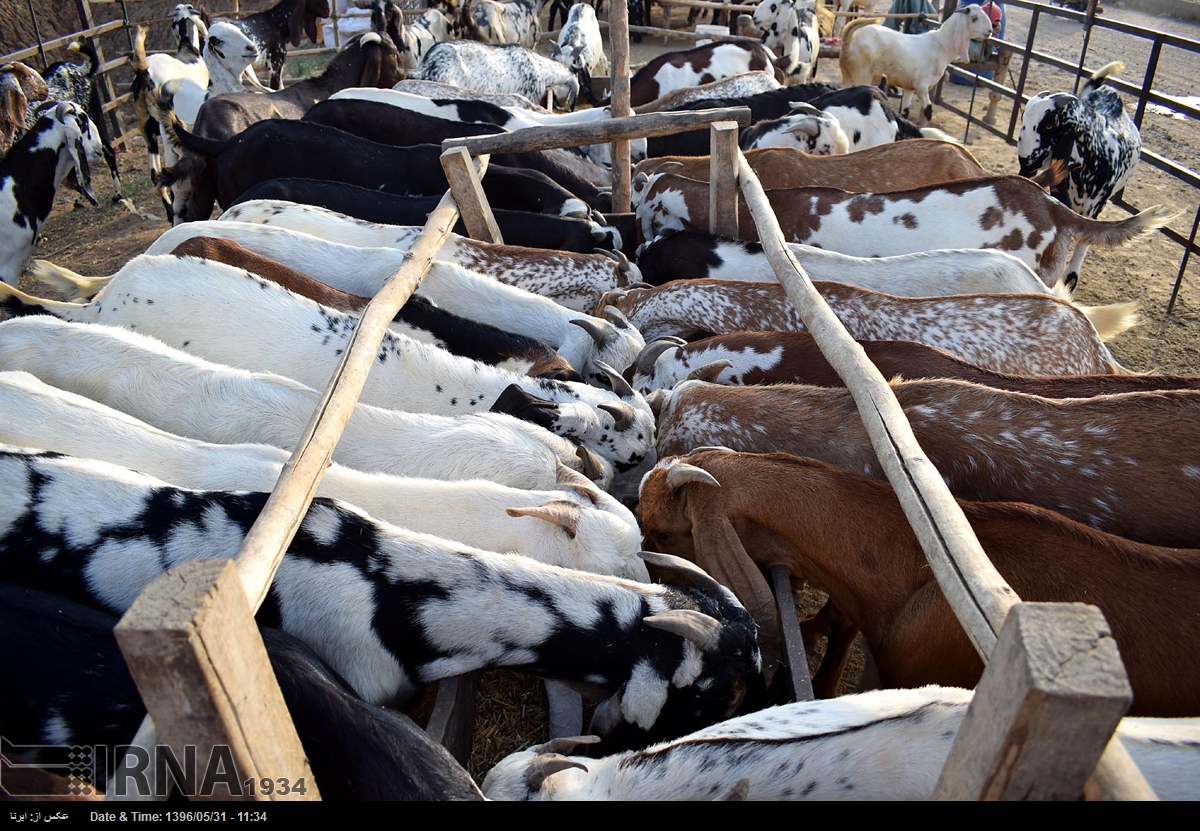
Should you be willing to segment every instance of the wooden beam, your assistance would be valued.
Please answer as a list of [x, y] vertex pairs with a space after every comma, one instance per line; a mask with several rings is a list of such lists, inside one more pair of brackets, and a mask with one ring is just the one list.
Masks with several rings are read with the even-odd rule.
[[[319, 800], [319, 790], [285, 704], [234, 564], [229, 560], [191, 560], [157, 577], [138, 597], [113, 630], [142, 698], [162, 739], [180, 761], [193, 753], [197, 779], [192, 799]], [[215, 787], [205, 774], [216, 773], [216, 759], [225, 759], [227, 779]], [[265, 795], [257, 780], [271, 779], [270, 793]], [[274, 784], [281, 778], [288, 782], [285, 795]], [[241, 783], [254, 780], [247, 789]]]
[[786, 566], [779, 565], [771, 568], [769, 574], [771, 586], [775, 599], [783, 636], [782, 650], [789, 669], [786, 678], [789, 689], [790, 701], [807, 701], [815, 699], [808, 667], [807, 658], [796, 609], [796, 602], [789, 571]]
[[[743, 35], [713, 34], [706, 34], [660, 27], [629, 25], [627, 30], [632, 33], [662, 35], [665, 41], [669, 38], [673, 38], [693, 40], [707, 40], [761, 43], [761, 37], [756, 37]], [[606, 21], [598, 21], [601, 28], [609, 28], [610, 24]]]
[[[524, 128], [507, 133], [483, 136], [445, 139], [442, 143], [442, 148], [465, 147], [475, 156], [508, 152], [522, 152], [609, 142], [618, 138], [627, 139], [672, 134], [703, 126], [715, 121], [733, 121], [742, 126], [750, 126], [750, 110], [745, 107], [728, 108], [642, 114], [593, 122]], [[614, 203], [613, 213], [629, 212], [618, 210]]]
[[491, 243], [503, 244], [503, 239], [481, 184], [481, 179], [486, 171], [488, 155], [479, 156], [478, 168], [472, 163], [470, 154], [465, 148], [459, 147], [443, 151], [440, 158], [442, 166], [469, 236], [475, 239]]
[[[610, 27], [609, 32], [612, 55], [611, 84], [610, 90], [611, 110], [613, 121], [631, 116], [629, 46], [629, 25], [627, 4], [623, 2], [610, 3]], [[612, 212], [624, 213], [631, 211], [631, 152], [628, 136], [615, 136], [612, 151]]]
[[1079, 603], [1020, 603], [1012, 608], [952, 746], [933, 796], [939, 800], [1077, 800], [1121, 719], [1134, 697], [1109, 626], [1099, 608]]
[[439, 681], [434, 707], [426, 729], [426, 734], [433, 740], [444, 746], [464, 768], [468, 766], [471, 751], [475, 717], [475, 700], [481, 674], [477, 671]]
[[738, 212], [739, 208], [737, 159], [738, 143], [738, 125], [733, 122], [723, 121], [710, 124], [710, 143], [709, 234], [738, 240]]

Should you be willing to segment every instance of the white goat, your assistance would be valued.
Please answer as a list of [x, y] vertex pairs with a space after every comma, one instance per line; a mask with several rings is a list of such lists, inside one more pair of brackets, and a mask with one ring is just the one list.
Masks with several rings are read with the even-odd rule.
[[[992, 21], [979, 6], [960, 6], [939, 29], [917, 35], [903, 34], [863, 18], [852, 21], [843, 30], [840, 63], [843, 87], [854, 85], [874, 85], [885, 75], [890, 84], [903, 88], [901, 115], [919, 124], [926, 124], [933, 118], [929, 90], [942, 76], [951, 61], [966, 58], [970, 40], [986, 40], [992, 33]], [[920, 97], [920, 120], [910, 116], [910, 107], [914, 93]]]
[[[0, 370], [24, 370], [53, 386], [83, 395], [166, 431], [202, 441], [224, 444], [251, 442], [292, 450], [301, 438], [322, 396], [317, 391], [283, 376], [248, 371], [212, 363], [130, 330], [102, 325], [69, 323], [50, 316], [34, 316], [0, 322]], [[593, 455], [582, 457], [571, 442], [528, 422], [500, 413], [474, 413], [451, 417], [384, 409], [359, 403], [333, 452], [334, 461], [362, 471], [447, 480], [486, 479], [515, 488], [544, 489], [555, 487], [558, 463], [585, 471], [606, 487], [612, 475], [612, 467]]]

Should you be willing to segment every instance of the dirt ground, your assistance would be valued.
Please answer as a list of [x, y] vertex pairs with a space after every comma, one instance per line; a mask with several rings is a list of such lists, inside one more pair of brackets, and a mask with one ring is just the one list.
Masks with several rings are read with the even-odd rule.
[[[1172, 316], [1164, 314], [1183, 250], [1160, 234], [1153, 234], [1120, 249], [1091, 249], [1075, 299], [1087, 306], [1134, 300], [1141, 308], [1141, 324], [1110, 342], [1119, 361], [1131, 370], [1170, 373], [1200, 373], [1200, 293], [1196, 263], [1189, 267]], [[94, 182], [103, 206], [94, 209], [68, 190], [56, 206], [33, 254], [86, 275], [110, 274], [144, 250], [167, 228], [163, 207], [148, 180], [145, 153], [140, 144], [119, 156], [127, 204], [111, 205], [109, 181]], [[486, 673], [479, 698], [479, 719], [469, 771], [478, 779], [505, 754], [546, 739], [546, 703], [541, 684], [510, 672]], [[1163, 204], [1180, 215], [1171, 226], [1186, 235], [1196, 214], [1197, 191], [1179, 185], [1147, 165], [1142, 165], [1125, 196], [1137, 206]], [[1192, 166], [1200, 156], [1200, 132], [1193, 123], [1147, 114], [1146, 145]], [[966, 144], [986, 167], [1000, 173], [1017, 173], [1016, 149], [973, 124]], [[934, 125], [959, 138], [964, 136], [965, 120], [935, 106]], [[1030, 92], [1044, 87], [1070, 89], [1069, 82], [1035, 66], [1031, 71]], [[662, 39], [647, 37], [632, 50], [635, 66], [664, 50]], [[966, 110], [970, 104], [971, 87], [945, 84], [945, 99]], [[836, 61], [823, 61], [817, 79], [838, 82]], [[851, 690], [861, 670], [861, 654], [849, 669], [844, 690]], [[987, 91], [979, 91], [973, 106], [977, 117], [987, 106]], [[803, 605], [805, 612], [815, 611], [820, 600], [810, 589]], [[1007, 126], [1011, 110], [1005, 101], [999, 107], [998, 125]], [[1127, 212], [1109, 205], [1102, 219], [1122, 219]], [[1172, 94], [1196, 95], [1194, 79], [1191, 89], [1172, 90]], [[690, 44], [674, 40], [670, 48], [684, 49]], [[809, 656], [813, 670], [821, 655]], [[1163, 19], [1165, 27], [1177, 22]], [[1013, 75], [1020, 70], [1014, 60]], [[1128, 77], [1139, 77], [1135, 68]]]

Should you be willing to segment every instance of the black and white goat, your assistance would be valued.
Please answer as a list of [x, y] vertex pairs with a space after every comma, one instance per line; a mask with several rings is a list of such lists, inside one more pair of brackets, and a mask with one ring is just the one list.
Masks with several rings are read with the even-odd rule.
[[752, 19], [755, 26], [764, 31], [763, 42], [768, 49], [777, 50], [781, 56], [776, 65], [784, 74], [788, 85], [810, 82], [815, 79], [817, 68], [820, 43], [814, 0], [762, 0], [753, 12]]
[[472, 41], [449, 41], [437, 44], [429, 51], [418, 68], [410, 74], [416, 79], [441, 82], [487, 93], [516, 93], [538, 103], [545, 102], [549, 94], [560, 109], [574, 110], [581, 84], [576, 73], [554, 60], [517, 45], [494, 46]]
[[[1031, 177], [1053, 160], [1062, 160], [1067, 166], [1067, 178], [1051, 190], [1052, 195], [1081, 215], [1096, 220], [1112, 195], [1123, 190], [1132, 177], [1140, 161], [1141, 141], [1139, 128], [1128, 115], [1118, 93], [1103, 85], [1109, 76], [1123, 70], [1123, 64], [1117, 60], [1100, 68], [1087, 81], [1078, 97], [1069, 93], [1040, 92], [1026, 104], [1017, 143], [1021, 175]], [[1079, 243], [1067, 268], [1066, 282], [1073, 287], [1088, 248], [1087, 243]]]
[[482, 43], [497, 45], [514, 44], [529, 49], [535, 48], [541, 31], [538, 18], [546, 0], [512, 0], [508, 3], [495, 0], [470, 0], [468, 13], [470, 26], [476, 39]]
[[[733, 715], [762, 692], [761, 663], [753, 620], [730, 591], [691, 564], [665, 555], [643, 554], [650, 563], [668, 569], [679, 585], [645, 584], [546, 565], [523, 558], [485, 552], [379, 522], [340, 502], [315, 498], [275, 576], [270, 593], [258, 617], [263, 625], [277, 625], [309, 645], [369, 703], [403, 704], [423, 684], [477, 669], [505, 666], [601, 688], [610, 697], [599, 706], [591, 729], [603, 732], [613, 751], [685, 734]], [[8, 449], [0, 455], [0, 502], [13, 508], [0, 515], [0, 575], [111, 612], [123, 612], [150, 580], [173, 565], [197, 557], [231, 558], [267, 499], [264, 493], [183, 490], [124, 468], [90, 460]], [[194, 544], [202, 527], [205, 545]]]
[[587, 74], [589, 79], [594, 76], [608, 76], [611, 70], [609, 61], [604, 51], [602, 38], [595, 10], [589, 4], [577, 3], [571, 7], [566, 21], [556, 42], [552, 42], [552, 55], [554, 59], [573, 69]]
[[61, 103], [44, 113], [25, 135], [0, 160], [0, 280], [15, 286], [42, 226], [50, 214], [56, 190], [70, 172], [75, 169], [78, 187], [93, 205], [98, 204], [91, 185], [89, 157], [99, 158], [102, 143], [97, 130], [83, 110], [71, 103]]
[[294, 47], [300, 47], [302, 37], [306, 35], [311, 42], [316, 43], [318, 20], [330, 16], [331, 10], [328, 0], [281, 0], [274, 7], [240, 19], [228, 21], [248, 36], [257, 45], [259, 56], [254, 65], [268, 69], [270, 76], [269, 86], [274, 90], [282, 89], [282, 74], [289, 42]]

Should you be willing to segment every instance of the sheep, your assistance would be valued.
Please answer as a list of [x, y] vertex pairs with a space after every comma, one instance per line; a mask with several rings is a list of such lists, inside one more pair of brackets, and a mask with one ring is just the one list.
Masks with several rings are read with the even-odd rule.
[[[538, 338], [556, 349], [572, 366], [589, 377], [608, 378], [599, 363], [624, 368], [644, 346], [644, 340], [619, 314], [609, 313], [609, 319], [580, 314], [538, 295], [451, 262], [435, 261], [418, 293], [448, 312], [533, 338]], [[169, 253], [184, 240], [204, 235], [227, 239], [340, 290], [365, 297], [373, 297], [408, 257], [408, 252], [395, 248], [362, 248], [329, 242], [308, 234], [277, 227], [225, 221], [187, 224], [166, 232], [147, 249], [147, 256]], [[68, 274], [69, 284], [55, 283], [58, 288], [75, 288], [70, 300], [90, 299], [108, 283], [106, 278], [76, 278]]]
[[713, 97], [735, 96], [742, 97], [778, 89], [782, 86], [775, 78], [773, 72], [761, 70], [739, 74], [700, 85], [675, 90], [633, 109], [636, 114], [640, 114], [675, 110], [684, 104]]
[[[883, 256], [942, 248], [997, 248], [1023, 259], [1049, 287], [1064, 279], [1071, 242], [1110, 246], [1124, 244], [1169, 222], [1174, 216], [1157, 205], [1119, 222], [1103, 222], [1082, 217], [1060, 204], [1035, 183], [1020, 176], [995, 176], [948, 182], [898, 192], [852, 194], [833, 188], [802, 188], [766, 191], [788, 242], [807, 244], [855, 256]], [[644, 239], [652, 239], [664, 230], [708, 230], [708, 184], [661, 172], [647, 187], [636, 214]], [[743, 205], [738, 233], [742, 239], [756, 240], [758, 231]]]
[[316, 43], [318, 19], [330, 17], [331, 12], [329, 0], [280, 0], [272, 8], [229, 22], [240, 30], [256, 44], [259, 54], [255, 64], [268, 70], [270, 87], [275, 90], [283, 89], [282, 75], [289, 41], [294, 48], [300, 46], [302, 35], [306, 34], [311, 42]]
[[[142, 255], [129, 262], [89, 304], [72, 304], [33, 298], [7, 286], [0, 286], [0, 304], [13, 316], [47, 313], [76, 322], [115, 323], [147, 333], [207, 358], [253, 370], [285, 373], [313, 387], [326, 387], [358, 322], [356, 317], [321, 306], [247, 272], [217, 263], [187, 258]], [[435, 347], [388, 332], [384, 338], [360, 399], [367, 404], [447, 415], [505, 406], [565, 437], [577, 439], [625, 469], [639, 465], [653, 449], [653, 418], [647, 404], [610, 369], [614, 392], [582, 384], [530, 378], [453, 355]]]
[[[804, 384], [840, 388], [844, 383], [817, 348], [811, 334], [795, 332], [734, 332], [681, 345], [675, 340], [661, 340], [648, 344], [624, 376], [637, 391], [649, 396], [655, 389], [669, 389], [686, 380], [696, 379], [729, 385]], [[1000, 389], [1051, 398], [1077, 398], [1133, 392], [1178, 389], [1200, 390], [1200, 376], [1161, 375], [1102, 375], [1024, 376], [992, 372], [961, 360], [944, 351], [906, 341], [864, 341], [859, 344], [885, 378], [952, 378]]]
[[[832, 603], [861, 629], [884, 687], [912, 687], [928, 684], [974, 687], [984, 666], [946, 600], [889, 484], [868, 476], [784, 453], [755, 454], [708, 451], [664, 462], [643, 481], [639, 509], [648, 544], [685, 551], [702, 566], [717, 559], [733, 590], [752, 611], [771, 596], [757, 568], [778, 563], [828, 593]], [[1016, 502], [971, 502], [958, 500], [985, 553], [1014, 592], [1026, 602], [1088, 602], [1101, 608], [1121, 652], [1134, 694], [1132, 715], [1188, 716], [1200, 709], [1200, 674], [1191, 663], [1178, 661], [1178, 644], [1192, 642], [1197, 634], [1196, 604], [1200, 601], [1200, 551], [1149, 546], [1091, 528], [1044, 508]], [[737, 529], [737, 548], [728, 548], [731, 524]], [[758, 622], [772, 629], [775, 619], [763, 617]]]
[[[1192, 463], [1193, 410], [1200, 408], [1200, 393], [1189, 390], [1168, 390], [1076, 399], [1049, 399], [946, 379], [894, 381], [892, 387], [923, 449], [955, 495], [964, 499], [1030, 502], [1114, 535], [1158, 546], [1194, 547], [1200, 539], [1200, 520], [1176, 506], [1200, 495], [1200, 466]], [[687, 452], [698, 446], [723, 446], [747, 452], [779, 451], [816, 458], [842, 468], [883, 478], [883, 473], [847, 390], [799, 385], [732, 387], [690, 381], [669, 392], [660, 414], [659, 458]]]
[[82, 109], [71, 103], [60, 103], [40, 117], [30, 129], [0, 160], [0, 233], [0, 280], [12, 286], [16, 285], [42, 226], [50, 214], [56, 189], [73, 169], [80, 190], [94, 206], [99, 204], [91, 187], [89, 157], [99, 158], [102, 144], [95, 126]]
[[773, 50], [778, 49], [781, 59], [776, 64], [784, 73], [788, 85], [815, 80], [820, 44], [814, 0], [762, 0], [752, 14], [753, 25], [764, 31], [763, 42], [766, 47]]
[[[1102, 340], [1126, 329], [1135, 322], [1132, 303], [1093, 308], [1076, 307], [1054, 297], [1037, 295], [969, 295], [929, 298], [903, 298], [836, 283], [820, 282], [815, 286], [855, 339], [863, 340], [906, 340], [945, 350], [961, 359], [996, 372], [1037, 375], [1125, 373]], [[754, 330], [804, 331], [803, 321], [791, 306], [781, 285], [722, 280], [692, 280], [673, 283], [652, 289], [616, 290], [604, 301], [621, 310], [648, 342], [667, 336], [690, 337]]]
[[0, 67], [0, 94], [3, 98], [0, 102], [0, 154], [7, 153], [11, 146], [29, 127], [28, 111], [30, 106], [46, 99], [49, 93], [48, 86], [39, 73], [19, 61], [6, 64]]
[[[799, 243], [788, 246], [811, 280], [842, 283], [899, 296], [920, 297], [966, 294], [1051, 294], [1065, 300], [1071, 299], [1062, 283], [1051, 289], [1022, 261], [1004, 251], [972, 249], [945, 249], [875, 258], [849, 256]], [[743, 242], [691, 232], [679, 232], [655, 239], [640, 248], [638, 259], [643, 281], [655, 286], [679, 279], [719, 279], [774, 283], [778, 281], [759, 243]]]
[[[858, 151], [852, 156], [812, 156], [791, 148], [772, 148], [745, 152], [746, 160], [761, 180], [770, 183], [772, 189], [788, 189], [802, 187], [833, 187], [852, 192], [882, 193], [907, 190], [953, 180], [991, 176], [965, 147], [930, 139], [915, 139], [899, 144], [886, 144]], [[679, 164], [671, 168], [676, 174], [698, 181], [709, 181], [709, 161], [707, 157], [679, 156], [649, 159], [639, 163], [633, 168], [632, 191], [635, 208], [644, 197], [650, 176], [669, 161]]]
[[[0, 720], [6, 725], [6, 759], [27, 764], [66, 763], [66, 757], [56, 758], [45, 744], [50, 737], [69, 746], [124, 748], [147, 713], [112, 632], [118, 618], [48, 593], [9, 584], [0, 584], [0, 620], [8, 636], [0, 646], [0, 656], [10, 668], [0, 698]], [[478, 788], [454, 758], [404, 714], [364, 703], [309, 647], [278, 629], [259, 629], [277, 682], [324, 800], [483, 800]], [[107, 792], [136, 793], [137, 784], [113, 781], [109, 755], [100, 751], [94, 758], [95, 788], [108, 781]], [[36, 754], [13, 754], [13, 745], [38, 746]]]
[[907, 35], [887, 28], [868, 18], [859, 18], [848, 23], [843, 30], [840, 63], [843, 86], [879, 83], [881, 76], [887, 76], [889, 84], [902, 87], [901, 114], [908, 119], [914, 94], [920, 98], [922, 124], [932, 120], [930, 90], [942, 76], [950, 62], [957, 58], [966, 59], [970, 40], [986, 40], [992, 33], [992, 24], [988, 15], [977, 6], [961, 6], [938, 29], [918, 35]]
[[[452, 540], [488, 551], [519, 554], [547, 563], [649, 583], [649, 574], [639, 556], [641, 534], [632, 513], [575, 471], [560, 466], [555, 489], [523, 490], [481, 480], [441, 481], [365, 473], [334, 463], [323, 472], [316, 495], [344, 501], [379, 519], [412, 531]], [[35, 448], [113, 463], [188, 489], [271, 491], [290, 455], [282, 449], [256, 444], [211, 444], [172, 435], [84, 397], [49, 386], [25, 372], [0, 372], [0, 395], [7, 418], [0, 428], [0, 443]]]
[[[589, 312], [596, 309], [603, 293], [616, 285], [635, 283], [641, 280], [641, 271], [621, 254], [585, 254], [567, 250], [547, 250], [550, 245], [534, 248], [486, 243], [452, 233], [439, 254], [439, 258], [551, 298], [570, 309]], [[393, 247], [407, 252], [420, 228], [401, 228], [356, 220], [319, 207], [267, 200], [237, 204], [220, 217], [221, 223], [254, 223], [306, 233], [333, 242], [366, 247]], [[551, 243], [551, 239], [532, 241]]]
[[[258, 443], [292, 450], [301, 438], [322, 396], [317, 391], [282, 376], [248, 371], [211, 363], [129, 330], [102, 325], [70, 323], [45, 315], [0, 322], [0, 369], [28, 371], [52, 386], [83, 395], [170, 433], [217, 444]], [[358, 403], [333, 453], [333, 461], [367, 472], [448, 480], [487, 479], [513, 488], [552, 489], [558, 483], [558, 463], [579, 471], [607, 487], [613, 472], [609, 463], [538, 426], [503, 414], [479, 412], [450, 417], [390, 410]]]
[[633, 75], [630, 81], [630, 105], [634, 107], [648, 103], [676, 89], [705, 83], [751, 71], [766, 69], [774, 65], [772, 54], [762, 44], [747, 44], [739, 42], [718, 42], [696, 47], [689, 50], [665, 53], [649, 61]]
[[[1117, 93], [1103, 85], [1109, 76], [1122, 70], [1124, 65], [1118, 61], [1106, 65], [1091, 75], [1078, 98], [1068, 93], [1040, 92], [1025, 105], [1017, 145], [1020, 175], [1032, 176], [1045, 164], [1059, 159], [1067, 165], [1067, 178], [1051, 192], [1055, 197], [1081, 215], [1096, 220], [1110, 197], [1124, 189], [1136, 170], [1140, 159], [1141, 138], [1139, 128], [1128, 115]], [[1080, 242], [1066, 271], [1068, 281], [1076, 279], [1088, 246]]]
[[[599, 687], [609, 695], [592, 722], [618, 750], [680, 735], [721, 719], [762, 698], [761, 663], [751, 619], [732, 594], [696, 568], [669, 556], [644, 554], [649, 563], [668, 568], [681, 585], [644, 584], [487, 552], [381, 523], [341, 502], [316, 497], [280, 565], [259, 618], [303, 640], [368, 703], [401, 705], [413, 696], [419, 685], [478, 669], [508, 666]], [[0, 577], [18, 574], [32, 588], [52, 587], [71, 599], [112, 612], [123, 612], [152, 577], [185, 559], [232, 557], [268, 496], [261, 493], [187, 490], [99, 461], [11, 450], [0, 455], [3, 503], [14, 508], [0, 515]], [[63, 510], [76, 519], [63, 526]], [[205, 545], [194, 544], [203, 526]]]
[[467, 19], [476, 39], [485, 44], [503, 45], [514, 44], [531, 50], [536, 46], [541, 31], [538, 18], [546, 0], [512, 0], [508, 3], [495, 0], [470, 0]]
[[515, 93], [540, 103], [550, 97], [560, 109], [574, 110], [580, 86], [577, 74], [557, 62], [518, 45], [493, 46], [473, 41], [447, 41], [433, 46], [412, 75], [415, 79], [447, 83], [486, 93]]
[[[566, 755], [589, 738], [559, 739], [510, 754], [490, 769], [483, 780], [483, 792], [491, 800], [541, 801], [570, 800], [711, 801], [746, 783], [745, 800], [929, 800], [972, 696], [968, 689], [928, 686], [912, 690], [881, 690], [829, 700], [792, 703], [741, 716], [670, 742], [599, 759]], [[1191, 799], [1200, 769], [1200, 720], [1125, 718], [1114, 733], [1146, 776], [1159, 799]]]
[[581, 3], [575, 3], [570, 9], [557, 41], [552, 41], [552, 57], [561, 63], [586, 75], [590, 79], [595, 76], [608, 76], [611, 71], [609, 61], [604, 51], [603, 41], [594, 7]]

